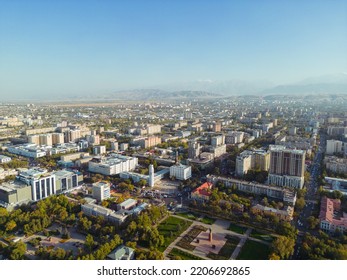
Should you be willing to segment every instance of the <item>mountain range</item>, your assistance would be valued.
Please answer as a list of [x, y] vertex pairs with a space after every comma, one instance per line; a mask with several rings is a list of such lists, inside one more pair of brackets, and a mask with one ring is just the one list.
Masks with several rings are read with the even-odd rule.
[[119, 90], [108, 93], [70, 96], [61, 97], [61, 99], [76, 100], [97, 100], [101, 101], [114, 100], [142, 100], [146, 101], [159, 100], [164, 100], [208, 98], [219, 98], [233, 96], [244, 96], [251, 95], [256, 96], [279, 95], [290, 95], [288, 96], [298, 95], [347, 94], [347, 73], [339, 73], [341, 74], [330, 75], [308, 78], [292, 84], [275, 85], [268, 81], [256, 81], [234, 80], [220, 81], [204, 80], [200, 80], [189, 82], [161, 85], [151, 88]]

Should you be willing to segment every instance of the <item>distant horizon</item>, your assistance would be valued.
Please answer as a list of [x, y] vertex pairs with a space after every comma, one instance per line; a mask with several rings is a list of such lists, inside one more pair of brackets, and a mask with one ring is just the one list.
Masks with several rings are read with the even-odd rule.
[[[347, 2], [335, 0], [280, 1], [222, 0], [216, 2], [211, 0], [165, 1], [156, 0], [140, 1], [101, 1], [91, 0], [51, 1], [36, 0], [30, 1], [13, 0], [0, 2], [0, 97], [4, 99], [33, 99], [108, 94], [122, 90], [184, 88], [185, 85], [198, 88], [197, 83], [211, 84], [215, 81], [220, 82], [237, 81], [249, 83], [249, 85], [229, 85], [241, 91], [243, 86], [252, 92], [273, 86], [293, 84], [312, 77], [347, 73]], [[219, 85], [218, 91], [222, 92], [228, 85]]]

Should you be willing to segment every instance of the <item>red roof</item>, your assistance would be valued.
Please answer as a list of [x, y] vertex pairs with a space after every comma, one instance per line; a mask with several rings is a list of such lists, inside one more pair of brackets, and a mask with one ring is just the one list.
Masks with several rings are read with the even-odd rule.
[[325, 220], [335, 225], [336, 226], [340, 225], [343, 226], [347, 226], [347, 220], [344, 216], [338, 219], [334, 217], [334, 211], [339, 211], [341, 206], [341, 201], [338, 199], [332, 199], [325, 197], [323, 197], [321, 201], [321, 206], [319, 218], [321, 221]]
[[193, 193], [197, 195], [210, 196], [211, 194], [210, 190], [212, 187], [214, 185], [210, 182], [206, 182], [200, 186], [193, 191]]

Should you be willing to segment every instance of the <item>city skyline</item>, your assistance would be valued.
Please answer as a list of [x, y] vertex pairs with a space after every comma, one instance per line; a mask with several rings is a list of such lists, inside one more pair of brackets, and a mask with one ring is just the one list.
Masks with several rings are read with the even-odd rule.
[[61, 1], [57, 2], [35, 1], [1, 1], [0, 6], [0, 94], [3, 98], [24, 99], [58, 96], [97, 94], [107, 94], [118, 90], [142, 88], [158, 88], [190, 83], [209, 83], [217, 81], [249, 81], [269, 85], [264, 88], [284, 84], [292, 84], [309, 77], [347, 73], [346, 3], [342, 1], [252, 1], [198, 1], [193, 0], [172, 2], [154, 1]]

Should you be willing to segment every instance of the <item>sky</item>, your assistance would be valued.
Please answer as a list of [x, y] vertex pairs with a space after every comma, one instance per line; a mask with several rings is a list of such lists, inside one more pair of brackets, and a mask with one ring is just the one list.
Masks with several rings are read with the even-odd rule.
[[105, 93], [125, 88], [138, 88], [200, 80], [266, 80], [278, 84], [290, 83], [309, 77], [337, 73], [347, 73], [347, 1], [339, 0], [237, 0], [61, 0], [52, 1], [42, 0], [0, 0], [0, 97], [12, 96], [20, 98]]

